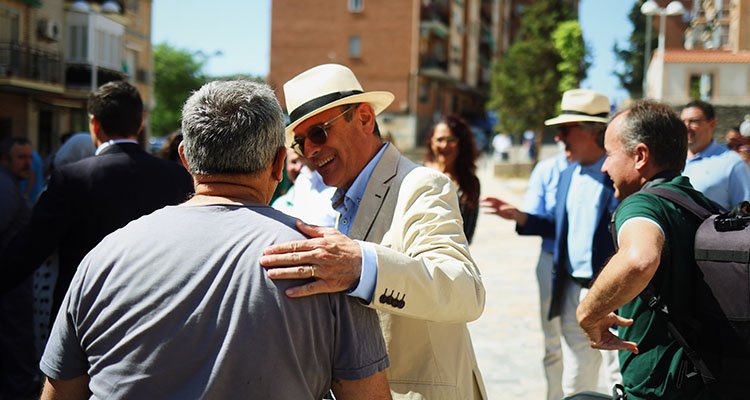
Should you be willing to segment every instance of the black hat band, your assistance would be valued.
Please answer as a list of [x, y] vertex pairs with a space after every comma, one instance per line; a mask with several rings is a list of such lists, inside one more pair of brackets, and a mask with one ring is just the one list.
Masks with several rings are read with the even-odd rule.
[[578, 111], [570, 110], [562, 110], [560, 115], [578, 115], [594, 117], [607, 118], [609, 114], [610, 113], [606, 112], [596, 114], [592, 114]]
[[300, 118], [315, 110], [320, 108], [328, 104], [353, 95], [365, 93], [360, 90], [352, 90], [350, 91], [336, 92], [325, 95], [308, 101], [299, 106], [290, 113], [290, 125], [294, 123]]

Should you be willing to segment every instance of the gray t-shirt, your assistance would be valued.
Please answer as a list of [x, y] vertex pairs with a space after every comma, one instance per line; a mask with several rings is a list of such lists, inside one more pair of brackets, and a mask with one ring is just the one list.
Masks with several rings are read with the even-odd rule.
[[388, 360], [376, 313], [343, 294], [320, 295], [296, 299], [289, 298], [283, 293], [286, 288], [299, 285], [303, 281], [271, 281], [258, 261], [266, 245], [304, 238], [293, 227], [294, 220], [266, 205], [169, 206], [135, 221], [108, 236], [84, 258], [77, 271], [56, 321], [40, 366], [45, 374], [54, 379], [69, 379], [85, 374], [91, 376], [90, 388], [97, 399], [127, 398], [156, 399], [237, 398], [320, 399], [329, 387], [332, 378], [351, 380], [365, 378], [388, 367]]

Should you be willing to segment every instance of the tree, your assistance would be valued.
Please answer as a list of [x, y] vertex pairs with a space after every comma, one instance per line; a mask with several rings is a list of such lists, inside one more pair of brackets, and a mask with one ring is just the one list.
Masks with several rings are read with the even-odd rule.
[[159, 43], [154, 48], [154, 64], [155, 78], [154, 87], [155, 107], [151, 113], [152, 136], [164, 136], [180, 127], [182, 106], [192, 92], [200, 88], [207, 80], [202, 70], [206, 61], [205, 57], [198, 57], [188, 50], [175, 48], [167, 43]]
[[[634, 4], [628, 16], [633, 28], [627, 48], [620, 48], [616, 42], [613, 47], [616, 58], [624, 65], [622, 71], [615, 71], [614, 74], [618, 79], [622, 88], [628, 91], [631, 98], [640, 98], [644, 96], [643, 90], [645, 45], [646, 18], [650, 18], [641, 14], [640, 9], [645, 0], [638, 0]], [[651, 46], [652, 51], [657, 46], [658, 40], [658, 35], [652, 35]]]
[[[554, 114], [561, 95], [560, 84], [562, 75], [557, 66], [564, 61], [550, 39], [562, 21], [575, 19], [576, 11], [570, 2], [555, 0], [536, 0], [525, 8], [518, 37], [511, 46], [506, 54], [494, 65], [490, 97], [488, 108], [496, 110], [500, 120], [499, 127], [502, 131], [518, 134], [529, 129], [542, 133], [544, 119]], [[570, 58], [565, 61], [581, 66]], [[537, 141], [541, 141], [541, 134], [537, 134]]]
[[557, 69], [561, 74], [558, 88], [561, 93], [568, 90], [578, 88], [580, 83], [586, 76], [590, 63], [587, 56], [588, 52], [584, 41], [581, 27], [578, 21], [574, 20], [570, 20], [560, 24], [552, 35], [555, 48], [561, 58], [561, 62], [557, 64]]

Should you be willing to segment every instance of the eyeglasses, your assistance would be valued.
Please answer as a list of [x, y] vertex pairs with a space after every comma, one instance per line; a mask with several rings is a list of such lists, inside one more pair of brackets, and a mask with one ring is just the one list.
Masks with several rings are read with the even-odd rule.
[[577, 124], [571, 124], [567, 125], [558, 125], [557, 128], [559, 135], [566, 135], [574, 128], [580, 126]]
[[355, 107], [351, 106], [346, 108], [343, 112], [323, 123], [314, 125], [308, 129], [305, 136], [298, 136], [294, 138], [291, 148], [298, 154], [304, 158], [304, 150], [306, 139], [317, 145], [323, 145], [327, 140], [328, 132], [327, 134], [326, 128], [330, 126], [334, 121], [347, 113]]
[[683, 120], [683, 123], [686, 125], [690, 125], [695, 126], [707, 120], [704, 118], [698, 118], [696, 119], [689, 119]]
[[445, 137], [433, 138], [432, 141], [435, 144], [442, 144], [444, 143], [448, 145], [456, 145], [459, 141], [460, 140], [456, 137], [452, 136], [447, 136]]

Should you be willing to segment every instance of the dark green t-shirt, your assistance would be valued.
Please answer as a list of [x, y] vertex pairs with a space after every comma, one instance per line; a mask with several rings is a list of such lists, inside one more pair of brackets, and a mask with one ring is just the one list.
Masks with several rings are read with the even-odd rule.
[[[676, 326], [690, 344], [696, 340], [695, 330], [690, 327], [695, 315], [695, 286], [700, 276], [693, 255], [695, 233], [701, 221], [697, 217], [668, 200], [654, 194], [640, 192], [630, 196], [623, 201], [615, 213], [615, 222], [618, 233], [625, 222], [634, 218], [645, 218], [654, 222], [662, 229], [666, 239], [658, 269], [652, 280], [655, 289], [668, 309]], [[619, 329], [619, 336], [625, 340], [637, 343], [640, 351], [638, 355], [623, 350], [619, 354], [623, 383], [630, 399], [696, 399], [703, 388], [699, 374], [689, 379], [679, 369], [684, 357], [683, 350], [668, 331], [665, 316], [650, 309], [639, 296], [619, 309], [619, 315], [634, 320], [633, 326]], [[678, 176], [670, 180], [653, 185], [684, 193], [702, 206], [709, 207], [707, 200], [698, 192], [693, 189], [686, 177]]]

